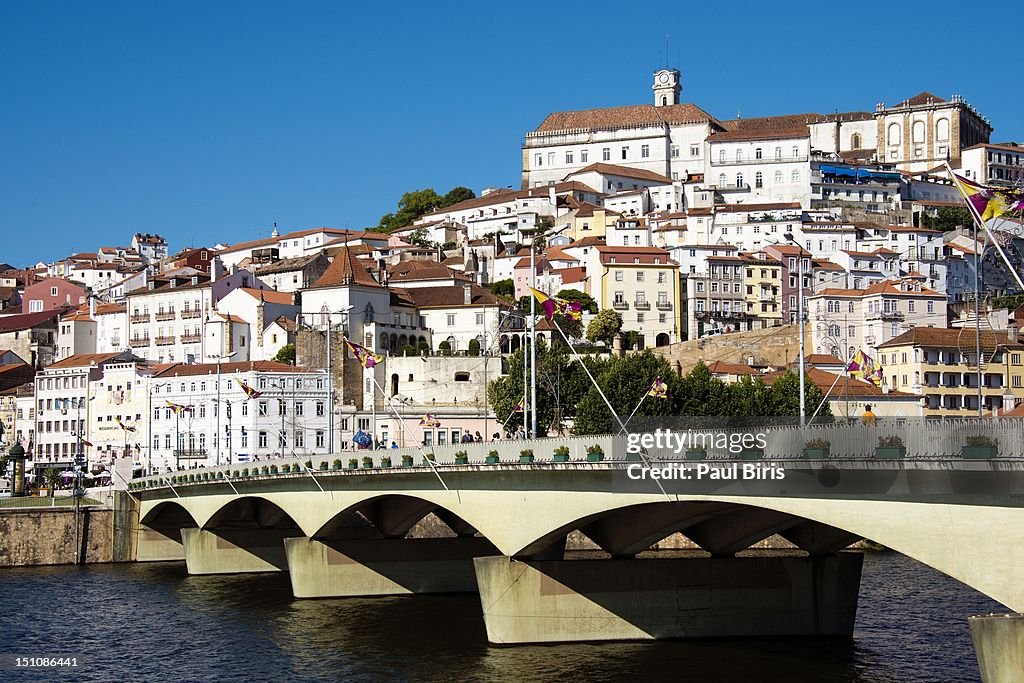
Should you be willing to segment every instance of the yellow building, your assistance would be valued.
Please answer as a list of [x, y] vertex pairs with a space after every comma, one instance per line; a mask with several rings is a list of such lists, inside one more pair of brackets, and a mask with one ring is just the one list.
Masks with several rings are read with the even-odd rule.
[[635, 331], [642, 335], [644, 347], [669, 345], [680, 340], [680, 293], [678, 264], [672, 261], [667, 251], [654, 247], [597, 246], [587, 258], [587, 272], [597, 275], [591, 277], [591, 294], [600, 308], [617, 310], [623, 319], [622, 332]]
[[569, 214], [559, 219], [559, 224], [568, 223], [571, 227], [566, 234], [572, 236], [573, 241], [589, 237], [605, 238], [609, 227], [614, 226], [621, 216], [619, 212], [586, 202], [573, 199], [568, 201], [569, 206], [573, 207]]
[[781, 325], [782, 320], [781, 303], [782, 273], [780, 264], [776, 258], [764, 252], [757, 252], [750, 254], [742, 254], [741, 258], [745, 261], [744, 294], [747, 318], [744, 329], [760, 329]]
[[[908, 331], [880, 345], [878, 360], [883, 368], [884, 378], [889, 389], [921, 394], [925, 417], [962, 417], [978, 415], [979, 390], [975, 329], [964, 329], [919, 327]], [[984, 412], [1009, 410], [1024, 400], [1024, 344], [1019, 342], [1016, 325], [1011, 325], [1007, 332], [981, 331], [981, 401]]]

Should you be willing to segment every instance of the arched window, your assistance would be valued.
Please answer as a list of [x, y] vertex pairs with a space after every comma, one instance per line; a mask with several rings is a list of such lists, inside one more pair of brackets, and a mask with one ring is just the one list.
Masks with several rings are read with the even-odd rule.
[[917, 120], [912, 124], [912, 141], [915, 143], [923, 143], [925, 140], [925, 125], [924, 121]]
[[759, 170], [755, 175], [755, 188], [763, 188], [763, 175]]
[[781, 160], [782, 158], [782, 151], [781, 147], [776, 147], [775, 152], [775, 159], [777, 160]]
[[667, 100], [667, 96], [662, 96], [661, 104], [662, 106], [666, 106], [668, 104]]
[[939, 141], [948, 141], [949, 137], [949, 123], [948, 119], [943, 118], [936, 121], [936, 139]]
[[899, 123], [891, 123], [888, 127], [887, 139], [889, 145], [899, 145], [901, 142], [901, 129]]
[[736, 185], [738, 188], [743, 186], [744, 179], [742, 173], [737, 173], [736, 176]]
[[736, 162], [741, 162], [743, 159], [743, 154], [742, 149], [737, 149], [735, 153], [735, 156]]
[[860, 149], [862, 144], [861, 135], [858, 133], [853, 133], [851, 137], [851, 149], [856, 150]]
[[391, 377], [391, 389], [390, 396], [395, 397], [399, 392], [399, 376], [396, 372]]
[[762, 148], [758, 147], [755, 150], [755, 159], [759, 160], [762, 159]]
[[718, 185], [719, 187], [723, 187], [727, 184], [726, 176], [723, 172], [723, 174], [720, 174], [719, 179]]
[[783, 181], [783, 175], [782, 171], [778, 170], [775, 172], [774, 179], [775, 183], [782, 183]]
[[800, 182], [800, 171], [798, 170], [793, 170], [791, 176], [791, 181], [792, 183], [796, 183]]
[[371, 303], [368, 302], [364, 308], [364, 312], [365, 322], [370, 323], [374, 322], [374, 309]]

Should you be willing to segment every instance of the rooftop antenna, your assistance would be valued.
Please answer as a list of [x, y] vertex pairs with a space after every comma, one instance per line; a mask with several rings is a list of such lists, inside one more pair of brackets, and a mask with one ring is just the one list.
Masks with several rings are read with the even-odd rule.
[[669, 36], [670, 35], [666, 34], [665, 43], [665, 67], [668, 68], [669, 66], [670, 55], [669, 48]]

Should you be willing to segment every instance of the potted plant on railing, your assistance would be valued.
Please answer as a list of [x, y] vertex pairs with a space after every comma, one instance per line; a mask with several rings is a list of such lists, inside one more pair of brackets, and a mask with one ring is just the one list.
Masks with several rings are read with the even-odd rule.
[[[311, 460], [307, 460], [304, 464], [306, 469], [311, 470], [312, 470], [312, 464]], [[299, 470], [292, 468], [294, 469], [292, 470], [297, 472], [301, 470]]]
[[269, 474], [269, 468], [266, 464], [260, 468], [261, 475], [265, 475]]
[[380, 467], [383, 468], [392, 468], [391, 456], [381, 456]]
[[748, 447], [744, 446], [739, 454], [741, 460], [759, 460], [764, 458], [764, 449], [756, 447]]
[[998, 440], [984, 435], [968, 436], [965, 444], [961, 450], [961, 456], [966, 459], [990, 459], [998, 456]]
[[248, 468], [243, 468], [241, 472], [241, 476], [244, 477], [248, 477], [250, 473]]
[[351, 458], [348, 462], [348, 469], [350, 470], [354, 470], [358, 468], [358, 460], [355, 458]]
[[569, 462], [569, 448], [565, 445], [557, 447], [554, 451], [553, 458], [554, 462]]
[[271, 465], [270, 468], [270, 474], [277, 474], [279, 470], [277, 465]]
[[497, 450], [492, 449], [488, 453], [485, 460], [485, 464], [499, 464], [499, 455]]
[[698, 447], [688, 448], [685, 452], [685, 460], [706, 460], [708, 453], [706, 447]]
[[368, 456], [364, 456], [362, 459], [362, 467], [365, 469], [373, 468], [373, 461], [372, 457]]
[[327, 471], [329, 468], [329, 463], [326, 461], [321, 461], [318, 466], [319, 471]]
[[525, 449], [520, 451], [520, 464], [529, 464], [534, 462], [534, 454], [532, 449]]
[[600, 445], [595, 444], [587, 447], [587, 462], [599, 462], [604, 460], [604, 452]]
[[427, 465], [428, 463], [432, 463], [436, 461], [435, 453], [433, 451], [424, 454], [423, 463], [421, 464]]
[[468, 464], [468, 455], [466, 451], [460, 450], [455, 453], [455, 464], [460, 465], [464, 465]]
[[828, 458], [830, 453], [830, 442], [826, 439], [819, 437], [806, 442], [803, 449], [802, 454], [805, 459], [813, 459], [818, 460]]
[[233, 478], [239, 478], [240, 474], [240, 471], [238, 470], [234, 470], [232, 474]]
[[878, 445], [875, 450], [875, 455], [876, 459], [900, 459], [905, 457], [906, 453], [906, 448], [903, 441], [899, 435], [892, 435], [890, 436], [880, 436], [878, 439]]
[[332, 469], [336, 471], [339, 470], [343, 469], [343, 464], [341, 460], [342, 459], [337, 459], [337, 458], [333, 460], [332, 465]]
[[401, 456], [402, 463], [401, 467], [413, 467], [413, 456], [409, 454], [405, 454]]

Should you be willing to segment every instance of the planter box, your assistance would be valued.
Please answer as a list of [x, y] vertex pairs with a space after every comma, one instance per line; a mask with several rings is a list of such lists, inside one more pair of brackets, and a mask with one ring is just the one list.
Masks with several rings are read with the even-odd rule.
[[401, 467], [413, 467], [413, 460], [412, 456], [402, 456], [402, 462]]
[[468, 456], [458, 456], [460, 457], [456, 457], [455, 462], [456, 465], [464, 465], [468, 464]]
[[587, 462], [599, 462], [604, 460], [604, 452], [587, 452]]
[[876, 447], [875, 452], [875, 459], [901, 459], [905, 457], [906, 453], [906, 446], [896, 446], [894, 447]]
[[685, 451], [685, 460], [705, 460], [707, 457], [707, 451], [702, 449], [697, 450], [689, 450]]
[[499, 463], [499, 456], [487, 455], [485, 461], [486, 464], [491, 464], [491, 465]]
[[827, 459], [830, 454], [830, 448], [804, 448], [802, 451], [802, 455], [804, 459], [815, 460], [820, 460]]
[[347, 468], [350, 470], [354, 470], [358, 468], [358, 463], [356, 462], [349, 462]]
[[740, 453], [740, 459], [745, 460], [758, 460], [763, 459], [764, 455], [764, 449], [749, 449], [747, 450], [742, 450]]
[[392, 467], [392, 463], [390, 461], [386, 460], [382, 460], [380, 464], [381, 469], [382, 468], [390, 468]]
[[991, 459], [998, 457], [998, 447], [994, 446], [963, 446], [961, 450], [961, 456], [965, 459]]
[[553, 462], [569, 462], [569, 453], [555, 453], [553, 456]]
[[321, 462], [319, 466], [319, 471], [327, 471], [329, 466], [327, 462]]
[[642, 458], [640, 453], [627, 453], [625, 460], [628, 462], [641, 462]]
[[534, 454], [526, 455], [521, 455], [519, 460], [520, 464], [529, 464], [534, 462]]
[[368, 461], [363, 460], [362, 467], [364, 469], [372, 469], [374, 466], [372, 460]]
[[339, 462], [337, 463], [332, 464], [332, 470], [336, 470], [335, 471], [344, 469], [343, 468], [343, 464]]

